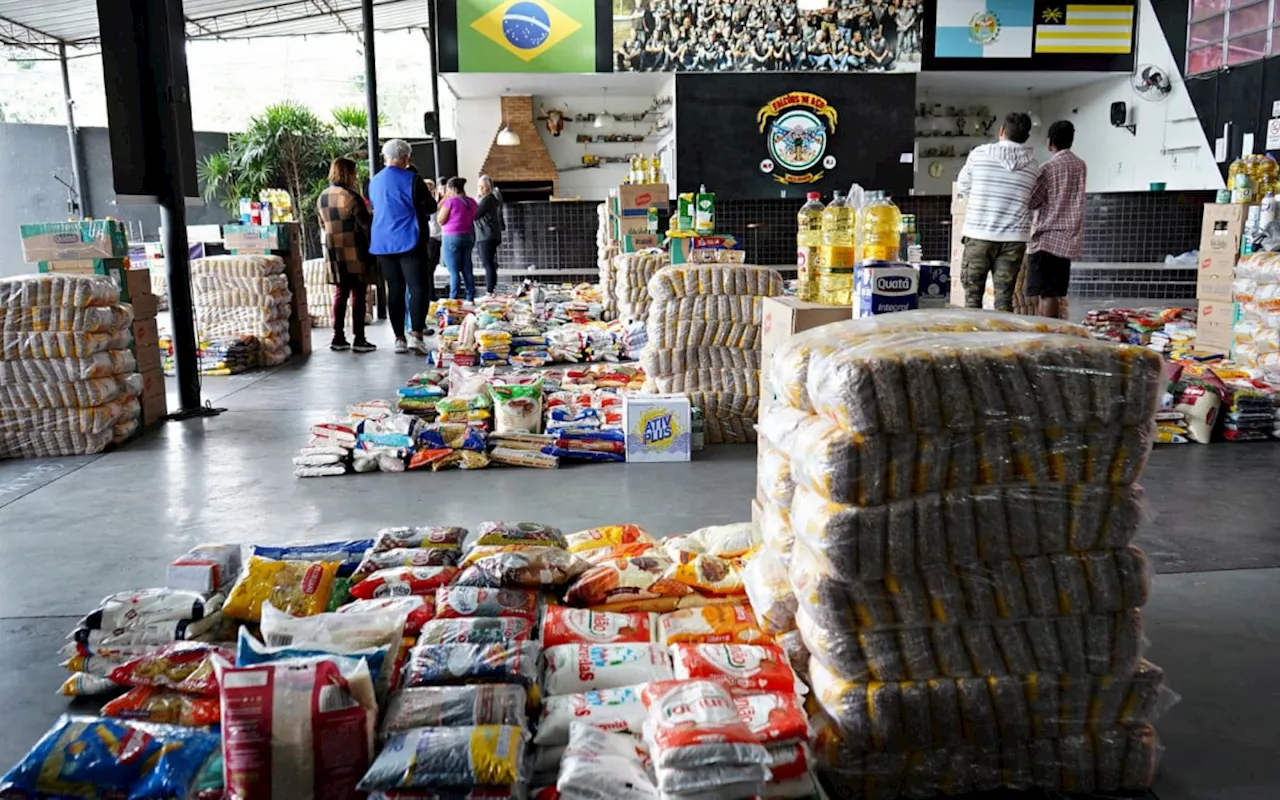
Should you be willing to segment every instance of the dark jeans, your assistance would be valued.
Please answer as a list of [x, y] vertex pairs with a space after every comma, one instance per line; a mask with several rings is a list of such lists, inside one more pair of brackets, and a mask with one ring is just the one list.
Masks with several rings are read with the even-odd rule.
[[406, 299], [406, 289], [409, 297], [408, 306], [411, 331], [418, 334], [424, 333], [427, 312], [431, 301], [429, 285], [423, 281], [426, 270], [425, 260], [420, 249], [404, 253], [378, 256], [379, 266], [387, 284], [387, 298], [388, 314], [396, 340], [405, 339]]
[[494, 239], [477, 241], [476, 246], [476, 253], [485, 272], [485, 283], [486, 291], [490, 294], [495, 294], [498, 278], [497, 252], [500, 245], [500, 240]]
[[463, 289], [466, 301], [475, 301], [475, 287], [472, 260], [472, 251], [475, 245], [474, 235], [470, 233], [445, 235], [442, 240], [442, 251], [444, 263], [450, 275], [450, 299], [463, 299]]
[[350, 301], [353, 334], [357, 343], [365, 341], [366, 309], [366, 285], [363, 275], [345, 274], [342, 278], [341, 282], [334, 286], [333, 313], [333, 339], [336, 343], [345, 339], [345, 325], [348, 306]]

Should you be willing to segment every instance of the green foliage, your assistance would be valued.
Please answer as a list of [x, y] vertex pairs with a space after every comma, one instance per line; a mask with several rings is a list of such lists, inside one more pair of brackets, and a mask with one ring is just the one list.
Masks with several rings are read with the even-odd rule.
[[317, 238], [311, 235], [316, 198], [327, 185], [327, 173], [333, 157], [345, 156], [357, 160], [363, 181], [367, 179], [367, 112], [356, 107], [339, 107], [332, 111], [333, 122], [326, 122], [308, 108], [293, 101], [285, 101], [268, 107], [251, 118], [246, 130], [229, 136], [228, 150], [210, 155], [197, 166], [206, 201], [220, 203], [233, 217], [238, 215], [240, 197], [256, 197], [263, 188], [284, 188], [293, 197], [295, 218], [300, 225], [303, 242], [313, 243]]

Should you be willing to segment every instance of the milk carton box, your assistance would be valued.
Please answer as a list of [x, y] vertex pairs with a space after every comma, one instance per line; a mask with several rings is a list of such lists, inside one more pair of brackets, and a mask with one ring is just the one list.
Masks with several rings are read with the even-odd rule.
[[918, 302], [919, 308], [946, 308], [949, 304], [949, 297], [951, 289], [951, 270], [948, 262], [936, 261], [919, 263], [919, 281]]
[[916, 309], [918, 305], [918, 274], [915, 268], [908, 264], [892, 262], [867, 262], [858, 267], [855, 273], [853, 312], [854, 318], [863, 318], [882, 314]]
[[625, 395], [623, 403], [623, 417], [626, 436], [626, 461], [646, 463], [690, 461], [693, 441], [692, 410], [689, 398], [682, 394]]

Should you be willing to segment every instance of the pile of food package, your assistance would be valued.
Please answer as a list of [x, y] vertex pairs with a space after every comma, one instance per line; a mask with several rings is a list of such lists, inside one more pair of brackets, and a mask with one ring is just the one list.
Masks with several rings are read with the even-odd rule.
[[[212, 376], [237, 374], [262, 366], [261, 342], [254, 336], [243, 335], [225, 337], [214, 340], [202, 340], [197, 351], [198, 368], [201, 375]], [[176, 374], [176, 360], [172, 336], [166, 333], [160, 335], [159, 342], [164, 373], [171, 376]]]
[[762, 422], [758, 475], [765, 553], [746, 569], [747, 587], [763, 629], [790, 647], [814, 687], [815, 754], [830, 797], [915, 797], [1034, 787], [1084, 793], [1146, 788], [1154, 778], [1158, 749], [1152, 723], [1171, 698], [1160, 669], [1145, 660], [1140, 609], [1149, 594], [1149, 570], [1145, 555], [1131, 543], [1142, 516], [1143, 489], [1136, 483], [1147, 461], [1163, 379], [1161, 358], [1143, 347], [1094, 341], [1079, 325], [986, 312], [954, 310], [903, 313], [830, 325], [794, 336], [778, 349], [766, 380], [774, 399]]
[[[333, 327], [333, 302], [334, 288], [329, 279], [329, 269], [325, 259], [308, 259], [303, 262], [303, 275], [308, 297], [308, 310], [313, 327], [324, 328]], [[376, 293], [372, 285], [366, 288], [366, 297], [365, 322], [373, 323], [376, 304]], [[355, 313], [354, 307], [349, 304], [348, 311], [347, 332], [352, 330], [351, 316]]]
[[225, 337], [254, 336], [260, 341], [262, 362], [266, 366], [274, 366], [284, 363], [290, 357], [289, 334], [292, 295], [289, 290], [284, 261], [281, 257], [272, 255], [224, 255], [192, 260], [191, 265], [191, 287], [196, 316], [197, 331], [201, 338], [211, 340]]
[[[492, 521], [470, 531], [452, 525], [382, 528], [372, 538], [276, 545], [201, 544], [170, 563], [163, 586], [111, 594], [81, 619], [63, 649], [66, 695], [107, 701], [98, 715], [64, 715], [0, 781], [15, 796], [170, 798], [469, 796], [494, 798], [613, 797], [815, 797], [804, 684], [756, 620], [741, 583], [741, 560], [759, 547], [759, 533], [749, 524], [714, 527], [660, 542], [636, 525], [608, 525], [567, 535], [549, 524]], [[572, 600], [605, 591], [602, 573], [621, 569], [671, 598], [609, 610], [581, 606]]]
[[131, 437], [138, 430], [142, 382], [132, 350], [132, 307], [119, 303], [119, 289], [112, 277], [54, 273], [0, 279], [0, 457], [42, 457], [93, 454]]
[[702, 410], [705, 420], [707, 444], [738, 443], [752, 440], [759, 405], [762, 298], [781, 295], [784, 281], [776, 270], [752, 266], [709, 264], [673, 267], [658, 272], [650, 281], [648, 290], [652, 300], [647, 323], [648, 344], [641, 357], [652, 390], [663, 393], [676, 392], [687, 394], [692, 405]]
[[639, 252], [620, 254], [613, 257], [614, 284], [618, 319], [624, 322], [647, 321], [651, 300], [649, 289], [650, 279], [660, 270], [670, 265], [670, 257], [665, 251], [652, 249]]

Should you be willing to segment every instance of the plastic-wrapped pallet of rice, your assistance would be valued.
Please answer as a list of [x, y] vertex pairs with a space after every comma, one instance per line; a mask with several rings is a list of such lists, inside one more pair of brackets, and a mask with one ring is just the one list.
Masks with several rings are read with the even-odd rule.
[[759, 403], [760, 373], [761, 298], [781, 294], [783, 281], [779, 273], [771, 269], [738, 265], [692, 265], [667, 268], [651, 277], [647, 291], [652, 299], [647, 320], [648, 344], [642, 358], [649, 384], [655, 391], [688, 393], [693, 406], [702, 410], [707, 443], [738, 443], [752, 440]]
[[[333, 302], [334, 286], [330, 283], [328, 266], [325, 259], [309, 259], [303, 262], [303, 272], [308, 301], [308, 311], [314, 328], [333, 327]], [[372, 323], [376, 304], [376, 293], [371, 286], [366, 291], [366, 323]], [[349, 305], [347, 330], [352, 328], [350, 320], [355, 308]]]
[[289, 327], [291, 294], [285, 274], [284, 260], [275, 255], [229, 255], [198, 259], [192, 262], [192, 286], [198, 332], [205, 339], [245, 336], [256, 336], [262, 344], [262, 362], [268, 366], [278, 365], [289, 358]]
[[133, 310], [119, 301], [119, 288], [109, 276], [45, 274], [0, 280], [0, 410], [0, 458], [91, 454], [133, 435], [139, 425], [141, 382], [131, 350]]
[[640, 252], [620, 254], [613, 258], [615, 287], [618, 311], [618, 318], [624, 321], [646, 320], [650, 306], [649, 282], [651, 278], [670, 263], [668, 254], [659, 250], [648, 250]]
[[821, 718], [817, 746], [822, 775], [833, 797], [926, 796], [942, 785], [960, 791], [1039, 787], [1082, 792], [1146, 787], [1154, 776], [1156, 750], [1150, 725], [1172, 700], [1159, 668], [1145, 660], [1140, 609], [1150, 593], [1150, 568], [1142, 551], [1130, 544], [1142, 518], [1143, 491], [1137, 483], [1149, 452], [1163, 373], [1160, 357], [1144, 348], [1089, 340], [1079, 326], [975, 310], [900, 314], [833, 325], [792, 337], [776, 351], [766, 384], [774, 399], [762, 419], [757, 485], [768, 564], [749, 570], [749, 591], [756, 612], [780, 638], [799, 634]]

